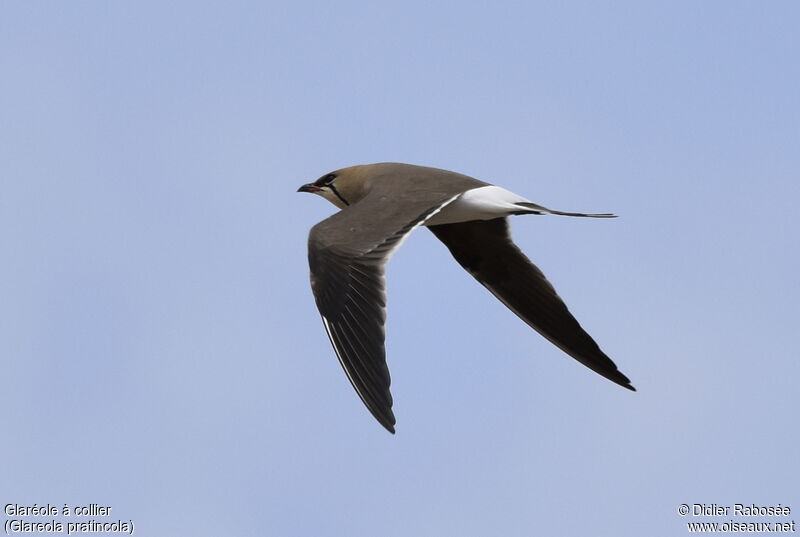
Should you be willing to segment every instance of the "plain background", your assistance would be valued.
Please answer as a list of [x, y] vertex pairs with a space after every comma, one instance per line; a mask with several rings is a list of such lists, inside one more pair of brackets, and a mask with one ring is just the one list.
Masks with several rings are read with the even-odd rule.
[[[223, 2], [4, 2], [0, 10], [0, 347], [2, 424], [0, 502], [113, 506], [111, 519], [134, 520], [137, 535], [344, 536], [685, 535], [687, 521], [731, 520], [677, 515], [680, 503], [784, 505], [800, 510], [798, 490], [798, 203], [800, 170], [800, 10], [796, 2]], [[334, 358], [311, 297], [306, 259], [306, 231], [335, 207], [295, 189], [335, 168], [377, 161], [402, 161], [451, 169], [496, 183], [546, 206], [568, 211], [615, 212], [616, 221], [523, 216], [512, 220], [515, 239], [552, 281], [575, 315], [640, 390], [631, 394], [584, 368], [525, 326], [461, 269], [427, 230], [417, 230], [389, 264], [388, 351], [398, 425], [395, 437], [385, 432], [364, 409]]]

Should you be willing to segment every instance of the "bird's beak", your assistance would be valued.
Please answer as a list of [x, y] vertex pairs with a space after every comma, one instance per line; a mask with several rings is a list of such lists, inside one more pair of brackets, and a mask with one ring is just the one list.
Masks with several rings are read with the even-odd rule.
[[298, 192], [304, 192], [315, 193], [322, 189], [321, 188], [311, 183], [307, 184], [305, 184], [300, 187], [297, 191]]

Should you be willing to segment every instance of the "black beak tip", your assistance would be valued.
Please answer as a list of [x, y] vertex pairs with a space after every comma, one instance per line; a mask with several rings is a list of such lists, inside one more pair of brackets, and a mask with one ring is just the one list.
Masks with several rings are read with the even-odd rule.
[[297, 192], [307, 192], [312, 193], [318, 190], [318, 187], [316, 187], [312, 184], [305, 184], [298, 188]]

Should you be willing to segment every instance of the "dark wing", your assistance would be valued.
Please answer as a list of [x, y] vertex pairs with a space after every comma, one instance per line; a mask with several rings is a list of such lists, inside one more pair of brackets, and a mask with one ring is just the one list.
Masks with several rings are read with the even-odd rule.
[[578, 323], [542, 272], [527, 258], [511, 240], [506, 217], [491, 220], [429, 226], [430, 230], [445, 244], [458, 262], [503, 303], [529, 325], [568, 354], [599, 374], [628, 389], [635, 391], [629, 380]]
[[309, 257], [312, 290], [326, 330], [339, 360], [357, 393], [372, 414], [387, 430], [394, 433], [395, 418], [393, 414], [389, 371], [386, 364], [384, 342], [384, 327], [386, 302], [384, 268], [389, 257], [407, 234], [455, 199], [460, 193], [407, 191], [400, 195], [386, 196], [379, 189], [353, 205], [314, 226], [309, 237]]

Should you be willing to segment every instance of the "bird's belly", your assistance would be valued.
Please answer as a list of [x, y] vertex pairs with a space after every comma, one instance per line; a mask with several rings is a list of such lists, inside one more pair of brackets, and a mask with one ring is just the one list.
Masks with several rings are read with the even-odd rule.
[[487, 220], [512, 215], [524, 209], [515, 204], [521, 202], [528, 202], [528, 200], [507, 190], [497, 186], [490, 185], [469, 190], [465, 192], [455, 200], [447, 205], [427, 221], [423, 225], [437, 225], [479, 220]]

